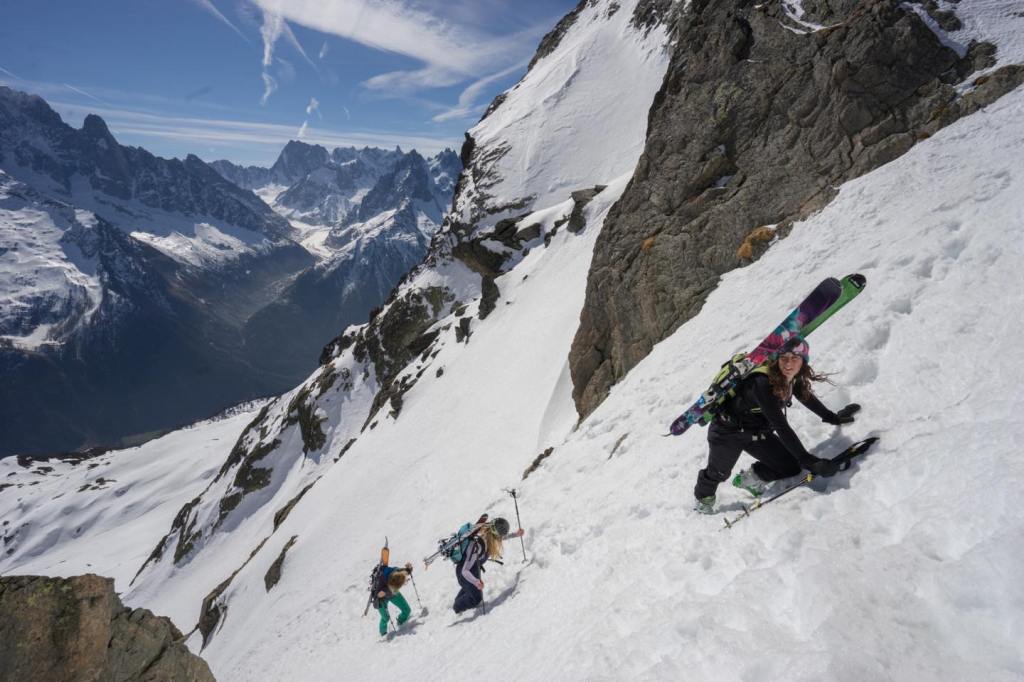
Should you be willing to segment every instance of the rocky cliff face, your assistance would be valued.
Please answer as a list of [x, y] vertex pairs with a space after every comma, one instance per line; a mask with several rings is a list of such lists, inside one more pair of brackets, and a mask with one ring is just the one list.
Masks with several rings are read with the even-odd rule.
[[0, 680], [45, 680], [49, 682], [96, 680], [141, 680], [173, 682], [212, 682], [214, 678], [205, 661], [191, 653], [183, 643], [183, 636], [169, 619], [153, 615], [149, 610], [125, 608], [113, 588], [113, 580], [90, 574], [65, 579], [33, 576], [0, 577]]
[[[944, 125], [991, 102], [1022, 81], [1024, 69], [1014, 65], [969, 83], [964, 77], [993, 63], [994, 46], [974, 43], [957, 52], [945, 45], [913, 6], [893, 0], [869, 0], [806, 4], [801, 14], [788, 4], [724, 3], [694, 0], [679, 15], [671, 64], [650, 112], [650, 124], [644, 152], [626, 193], [610, 214], [597, 246], [588, 283], [587, 299], [570, 359], [579, 414], [588, 415], [604, 398], [611, 387], [664, 338], [697, 312], [722, 273], [756, 259], [774, 236], [785, 236], [791, 224], [828, 203], [841, 183], [892, 160]], [[948, 13], [936, 16], [949, 24]]]

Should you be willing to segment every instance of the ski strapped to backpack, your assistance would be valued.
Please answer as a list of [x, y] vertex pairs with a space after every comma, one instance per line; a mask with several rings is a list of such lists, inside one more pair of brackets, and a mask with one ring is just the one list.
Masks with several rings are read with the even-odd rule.
[[732, 396], [742, 380], [763, 368], [780, 354], [794, 347], [862, 291], [866, 284], [866, 278], [859, 274], [852, 274], [840, 280], [829, 278], [823, 281], [784, 319], [780, 325], [751, 352], [737, 354], [724, 364], [706, 391], [682, 414], [671, 423], [670, 430], [671, 435], [682, 435], [695, 423], [705, 425], [710, 422], [721, 405]]
[[442, 556], [456, 563], [461, 560], [469, 540], [473, 535], [487, 524], [486, 518], [475, 524], [465, 524], [454, 534], [438, 541], [438, 551], [424, 558], [424, 564], [427, 568], [433, 561]]
[[366, 607], [365, 607], [363, 616], [366, 616], [370, 607], [374, 602], [376, 597], [376, 588], [380, 574], [383, 568], [388, 565], [389, 558], [388, 540], [386, 536], [384, 546], [381, 548], [379, 561], [372, 571], [370, 576], [369, 591], [369, 595]]
[[[743, 519], [749, 517], [751, 513], [789, 493], [798, 488], [802, 487], [815, 479], [814, 473], [807, 473], [802, 479], [788, 486], [778, 493], [767, 499], [763, 500], [758, 499], [750, 506], [743, 506], [743, 513], [731, 520], [727, 518], [724, 519], [725, 525], [721, 530], [731, 529], [737, 523]], [[851, 465], [851, 460], [855, 457], [866, 452], [880, 438], [876, 437], [870, 437], [851, 445], [832, 460], [839, 462], [839, 471], [846, 471]]]

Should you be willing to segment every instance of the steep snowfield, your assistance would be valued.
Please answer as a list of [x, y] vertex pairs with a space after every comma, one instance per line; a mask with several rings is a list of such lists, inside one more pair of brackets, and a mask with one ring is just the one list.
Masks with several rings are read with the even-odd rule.
[[[1024, 674], [1019, 642], [1024, 634], [1024, 591], [1015, 568], [1024, 552], [1024, 514], [1017, 500], [1024, 469], [1017, 454], [1024, 369], [1008, 361], [1024, 312], [1019, 295], [1024, 182], [1018, 162], [1024, 152], [1024, 91], [1017, 90], [984, 111], [940, 132], [888, 166], [844, 186], [834, 204], [801, 225], [752, 266], [727, 275], [699, 315], [656, 348], [575, 433], [563, 371], [572, 326], [564, 320], [581, 298], [588, 250], [608, 204], [594, 206], [588, 230], [547, 253], [536, 252], [498, 283], [509, 294], [442, 373], [415, 387], [399, 420], [370, 431], [298, 504], [292, 514], [230, 585], [223, 624], [203, 653], [220, 680], [381, 679], [408, 676], [429, 680], [466, 676], [527, 680], [596, 679], [1013, 680]], [[814, 365], [837, 374], [822, 398], [834, 407], [855, 399], [866, 408], [855, 425], [834, 430], [795, 407], [791, 415], [809, 448], [827, 455], [868, 434], [881, 435], [881, 444], [846, 473], [794, 493], [723, 532], [722, 518], [736, 515], [745, 496], [726, 485], [720, 489], [721, 514], [705, 518], [690, 511], [692, 484], [706, 457], [702, 430], [677, 439], [661, 438], [669, 422], [732, 351], [750, 346], [823, 277], [857, 271], [868, 276], [867, 291], [811, 337]], [[433, 550], [433, 541], [484, 510], [514, 518], [511, 502], [503, 493], [546, 443], [557, 449], [520, 487], [529, 563], [523, 565], [518, 543], [506, 546], [506, 563], [486, 572], [488, 612], [455, 618], [448, 609], [456, 589], [451, 567], [443, 562], [415, 576], [428, 615], [388, 643], [377, 643], [374, 615], [361, 620], [367, 574], [386, 534], [394, 563], [415, 562]], [[209, 586], [228, 576], [196, 561], [194, 595], [153, 582], [139, 585], [128, 600], [172, 615], [187, 631]], [[267, 594], [262, 576], [293, 534], [280, 583]], [[33, 564], [5, 564], [4, 573], [23, 572]], [[68, 549], [54, 547], [49, 566]], [[404, 592], [419, 611], [411, 585]]]
[[[588, 679], [1019, 679], [1024, 669], [1018, 644], [1024, 634], [1024, 590], [1014, 569], [1024, 552], [1024, 514], [1016, 500], [1024, 470], [1017, 453], [1024, 372], [1017, 363], [992, 363], [1009, 355], [1024, 311], [1019, 289], [1024, 186], [1019, 160], [1024, 152], [1024, 92], [1016, 91], [979, 115], [955, 124], [879, 171], [846, 185], [833, 205], [796, 228], [758, 263], [725, 277], [700, 314], [657, 348], [523, 485], [521, 501], [530, 562], [523, 566], [518, 546], [508, 545], [505, 564], [485, 573], [489, 612], [456, 618], [447, 610], [456, 588], [449, 564], [415, 574], [429, 616], [388, 644], [377, 644], [373, 618], [360, 619], [366, 575], [384, 535], [389, 535], [394, 562], [415, 561], [432, 550], [432, 540], [484, 510], [512, 516], [511, 504], [498, 488], [513, 484], [537, 451], [521, 432], [548, 398], [520, 380], [565, 352], [546, 340], [541, 353], [520, 337], [547, 329], [524, 302], [538, 295], [578, 297], [577, 272], [534, 273], [469, 343], [491, 356], [486, 370], [467, 355], [426, 390], [392, 428], [377, 431], [315, 487], [231, 588], [228, 616], [204, 654], [222, 679], [334, 679], [340, 670], [353, 679], [476, 677], [529, 680]], [[699, 517], [690, 512], [692, 484], [706, 454], [700, 430], [677, 440], [659, 436], [728, 353], [752, 344], [822, 277], [856, 271], [868, 276], [867, 292], [811, 338], [815, 365], [838, 374], [822, 397], [835, 407], [854, 399], [866, 407], [857, 424], [836, 431], [795, 408], [793, 418], [811, 449], [831, 454], [853, 439], [878, 433], [882, 444], [848, 472], [791, 495], [725, 532], [721, 517]], [[279, 586], [265, 595], [261, 577], [287, 538], [296, 534]], [[744, 496], [726, 486], [719, 491], [724, 514], [735, 515]], [[145, 601], [166, 610], [154, 588]]]
[[[548, 206], [597, 178], [607, 180], [632, 171], [645, 142], [646, 126], [635, 125], [645, 121], [654, 95], [661, 85], [668, 61], [665, 26], [658, 26], [645, 33], [631, 24], [637, 0], [611, 3], [603, 2], [590, 3], [582, 10], [553, 53], [539, 60], [519, 83], [504, 94], [504, 101], [469, 132], [477, 147], [473, 159], [480, 159], [471, 186], [464, 196], [496, 210], [523, 199], [534, 209]], [[463, 221], [470, 222], [466, 200], [455, 206]]]
[[[71, 576], [91, 572], [115, 578], [116, 589], [123, 592], [139, 567], [170, 525], [182, 504], [200, 492], [225, 460], [240, 430], [252, 419], [259, 405], [244, 405], [236, 414], [195, 424], [135, 448], [108, 453], [76, 463], [54, 460], [21, 465], [15, 457], [0, 459], [0, 532], [3, 537], [0, 573]], [[8, 556], [17, 552], [14, 564]]]
[[[1024, 553], [1024, 513], [1016, 500], [1024, 468], [1017, 454], [1024, 369], [1008, 361], [1024, 311], [1019, 295], [1024, 183], [1019, 161], [1024, 153], [1024, 92], [1018, 90], [983, 112], [946, 129], [888, 166], [844, 186], [836, 201], [772, 248], [762, 261], [726, 276], [700, 315], [655, 349], [580, 429], [568, 437], [522, 486], [521, 506], [530, 562], [523, 566], [518, 545], [507, 546], [506, 563], [485, 573], [489, 612], [455, 618], [448, 608], [456, 590], [449, 564], [415, 574], [429, 615], [390, 643], [377, 645], [374, 618], [359, 619], [365, 600], [365, 577], [386, 534], [394, 563], [417, 560], [433, 550], [432, 541], [484, 510], [512, 516], [511, 501], [501, 493], [538, 452], [521, 426], [537, 424], [536, 409], [549, 401], [532, 380], [543, 362], [550, 381], [569, 337], [527, 343], [561, 317], [538, 323], [535, 296], [578, 298], [583, 276], [556, 266], [530, 276], [472, 339], [459, 365], [422, 391], [397, 423], [363, 441], [306, 496], [269, 544], [233, 582], [225, 622], [204, 653], [222, 679], [354, 679], [478, 677], [527, 680], [572, 679], [1019, 679], [1024, 671], [1019, 645], [1024, 631], [1024, 590], [1015, 567]], [[702, 430], [678, 440], [662, 438], [669, 422], [732, 351], [750, 346], [821, 278], [856, 271], [868, 276], [867, 292], [811, 338], [816, 367], [837, 373], [822, 398], [835, 407], [853, 399], [866, 406], [857, 424], [838, 430], [816, 422], [798, 408], [791, 415], [809, 447], [826, 455], [867, 434], [881, 435], [880, 446], [845, 473], [792, 494], [724, 532], [722, 515], [735, 516], [744, 497], [726, 485], [720, 491], [721, 515], [703, 518], [690, 512], [692, 484], [706, 457]], [[281, 583], [266, 595], [261, 575], [293, 534]], [[154, 585], [142, 601], [169, 611]], [[485, 367], [471, 360], [473, 348], [490, 357]]]

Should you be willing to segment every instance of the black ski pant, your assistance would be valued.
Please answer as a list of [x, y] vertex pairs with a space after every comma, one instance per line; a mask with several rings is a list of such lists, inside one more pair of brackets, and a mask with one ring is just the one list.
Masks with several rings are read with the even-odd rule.
[[754, 471], [763, 481], [773, 481], [793, 476], [801, 472], [802, 468], [795, 456], [791, 454], [773, 432], [757, 432], [739, 431], [723, 429], [713, 422], [708, 432], [709, 451], [707, 467], [699, 472], [694, 494], [698, 499], [715, 494], [718, 484], [728, 479], [741, 453], [746, 452], [758, 460], [753, 466]]
[[[482, 591], [478, 589], [475, 585], [467, 580], [462, 574], [463, 566], [461, 562], [456, 566], [456, 577], [461, 588], [455, 599], [453, 607], [455, 613], [461, 613], [469, 609], [479, 606], [483, 599]], [[470, 569], [470, 573], [479, 580], [481, 566], [478, 564]]]

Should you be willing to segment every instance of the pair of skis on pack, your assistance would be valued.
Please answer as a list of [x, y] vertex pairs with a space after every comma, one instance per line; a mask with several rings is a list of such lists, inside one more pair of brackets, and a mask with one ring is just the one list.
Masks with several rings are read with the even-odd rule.
[[709, 387], [689, 408], [673, 421], [670, 427], [670, 435], [682, 435], [694, 424], [707, 425], [724, 402], [733, 395], [740, 382], [757, 368], [775, 359], [781, 354], [793, 348], [863, 290], [867, 279], [861, 274], [852, 274], [840, 280], [831, 277], [823, 281], [756, 347], [743, 358], [735, 362], [730, 361], [728, 372]]

